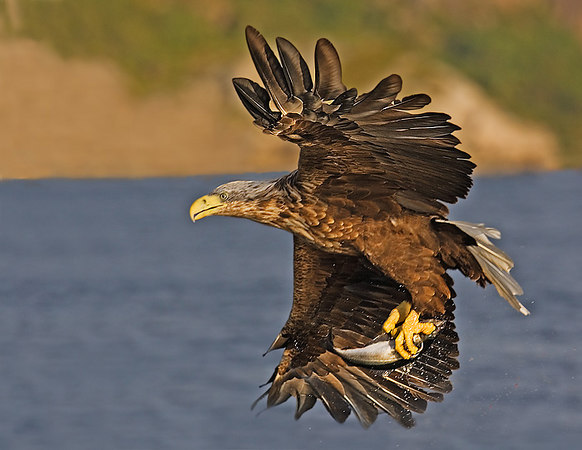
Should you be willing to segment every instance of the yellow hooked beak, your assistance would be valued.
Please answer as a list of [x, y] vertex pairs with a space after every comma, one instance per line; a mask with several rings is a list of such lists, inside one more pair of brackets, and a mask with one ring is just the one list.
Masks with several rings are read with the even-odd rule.
[[204, 217], [216, 214], [218, 210], [224, 207], [224, 203], [221, 199], [219, 195], [214, 194], [204, 196], [198, 199], [191, 205], [190, 210], [190, 216], [193, 222]]

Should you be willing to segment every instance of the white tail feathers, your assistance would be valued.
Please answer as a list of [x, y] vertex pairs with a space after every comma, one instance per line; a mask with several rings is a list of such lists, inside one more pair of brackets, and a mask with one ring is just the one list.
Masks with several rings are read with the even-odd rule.
[[498, 239], [502, 236], [498, 229], [487, 227], [483, 224], [477, 224], [461, 221], [448, 221], [448, 223], [455, 225], [461, 230], [475, 239], [477, 245], [467, 247], [478, 263], [481, 267], [488, 280], [495, 286], [499, 294], [509, 302], [512, 307], [525, 315], [529, 315], [531, 313], [517, 300], [516, 295], [522, 295], [523, 291], [521, 287], [515, 279], [509, 273], [513, 266], [513, 262], [509, 256], [501, 250], [492, 244], [488, 237]]

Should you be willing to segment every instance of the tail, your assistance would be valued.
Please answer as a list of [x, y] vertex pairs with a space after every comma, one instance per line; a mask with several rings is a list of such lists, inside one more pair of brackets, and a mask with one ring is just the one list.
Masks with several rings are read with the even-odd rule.
[[470, 236], [476, 241], [476, 245], [470, 245], [466, 247], [478, 263], [487, 279], [495, 286], [499, 294], [508, 301], [513, 308], [525, 315], [531, 314], [517, 299], [515, 295], [523, 295], [523, 290], [516, 280], [509, 273], [511, 269], [514, 265], [512, 259], [504, 252], [492, 244], [488, 238], [500, 239], [501, 234], [497, 229], [488, 227], [483, 224], [475, 224], [463, 221], [445, 221], [455, 226], [465, 233]]

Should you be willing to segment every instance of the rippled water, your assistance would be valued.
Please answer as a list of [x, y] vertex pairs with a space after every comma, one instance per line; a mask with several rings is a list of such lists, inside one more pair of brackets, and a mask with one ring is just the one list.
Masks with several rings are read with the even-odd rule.
[[279, 352], [261, 356], [286, 319], [291, 301], [291, 237], [286, 233], [243, 220], [212, 217], [192, 225], [186, 214], [190, 201], [228, 178], [83, 181], [79, 180], [7, 181], [0, 183], [0, 449], [72, 449], [325, 448], [497, 448], [564, 448], [577, 446], [582, 438], [582, 349], [578, 341], [582, 310], [582, 174], [578, 171], [479, 179], [468, 200], [453, 208], [453, 217], [497, 226], [504, 232], [501, 246], [517, 260], [514, 273], [526, 291], [524, 304], [533, 312], [529, 318], [521, 317], [490, 289], [483, 290], [457, 277], [457, 327], [460, 335], [461, 367], [453, 376], [455, 391], [417, 417], [417, 427], [406, 431], [383, 415], [366, 431], [351, 417], [345, 425], [335, 423], [320, 405], [295, 422], [291, 403], [257, 414], [249, 409], [279, 359]]

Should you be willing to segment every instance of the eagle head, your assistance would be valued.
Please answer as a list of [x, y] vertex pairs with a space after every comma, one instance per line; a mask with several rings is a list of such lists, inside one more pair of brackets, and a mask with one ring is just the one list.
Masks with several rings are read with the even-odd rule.
[[268, 212], [269, 208], [269, 204], [273, 202], [278, 193], [273, 181], [233, 181], [219, 186], [209, 194], [199, 198], [190, 206], [190, 218], [195, 221], [207, 216], [214, 215], [241, 217], [257, 220], [257, 216]]

